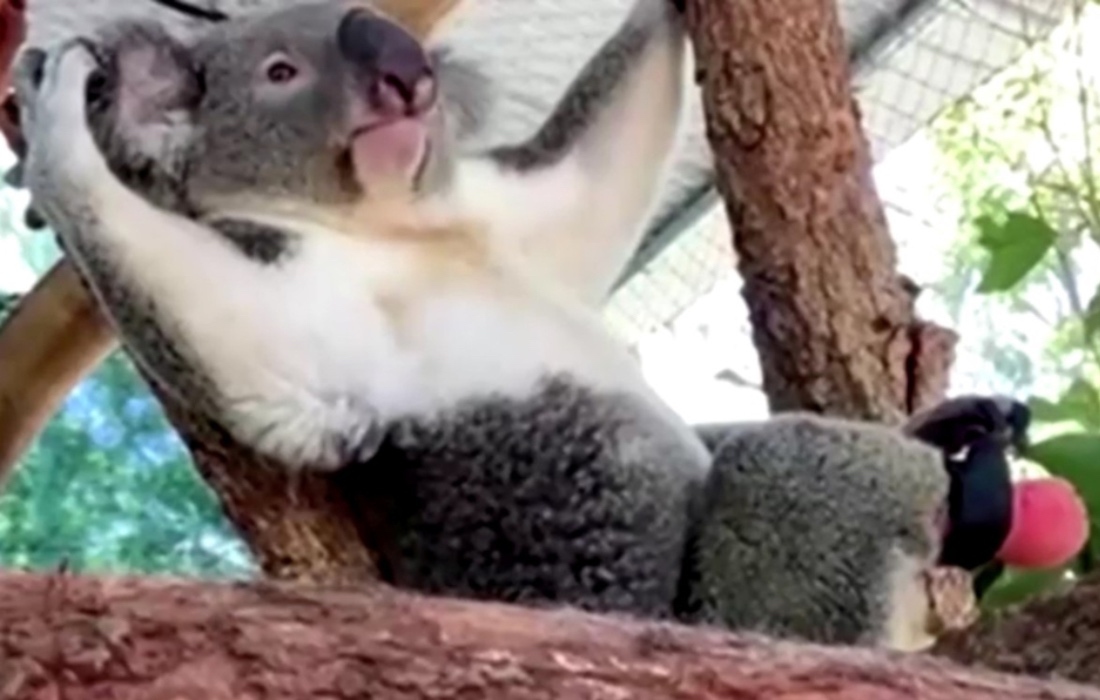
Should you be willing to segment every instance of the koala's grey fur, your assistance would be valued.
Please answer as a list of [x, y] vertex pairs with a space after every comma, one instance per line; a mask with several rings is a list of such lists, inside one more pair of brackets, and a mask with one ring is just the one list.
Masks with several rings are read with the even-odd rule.
[[667, 567], [682, 556], [690, 490], [683, 487], [698, 475], [696, 466], [684, 460], [683, 447], [634, 396], [601, 394], [566, 377], [549, 378], [533, 396], [520, 400], [505, 398], [477, 400], [439, 419], [411, 418], [396, 423], [377, 456], [386, 469], [353, 469], [341, 474], [356, 485], [346, 491], [384, 497], [370, 507], [383, 508], [398, 534], [400, 554], [391, 573], [396, 583], [424, 591], [533, 604], [542, 601], [567, 601], [582, 608], [667, 617], [674, 592]]
[[[680, 614], [688, 620], [825, 643], [905, 645], [905, 640], [891, 640], [895, 620], [908, 611], [896, 609], [905, 596], [898, 584], [915, 583], [910, 575], [934, 564], [940, 545], [935, 519], [946, 503], [948, 482], [940, 452], [885, 426], [795, 413], [780, 415], [767, 422], [702, 427], [699, 432], [715, 457], [698, 507], [681, 588]], [[914, 566], [903, 572], [908, 559]]]

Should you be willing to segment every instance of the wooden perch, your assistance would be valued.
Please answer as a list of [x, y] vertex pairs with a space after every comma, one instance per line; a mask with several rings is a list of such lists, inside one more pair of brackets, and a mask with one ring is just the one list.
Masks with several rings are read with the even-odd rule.
[[543, 611], [503, 605], [412, 596], [381, 587], [365, 592], [310, 589], [271, 584], [219, 585], [162, 580], [102, 579], [12, 574], [0, 576], [0, 700], [96, 700], [303, 700], [461, 698], [473, 700], [719, 700], [900, 700], [918, 697], [922, 700], [1098, 700], [1100, 691], [1067, 684], [969, 671], [942, 661], [852, 649], [814, 647], [563, 610]]
[[[903, 415], [941, 400], [955, 337], [948, 330], [929, 331], [915, 317], [912, 293], [896, 274], [895, 250], [871, 176], [872, 163], [849, 84], [847, 57], [835, 2], [819, 0], [740, 0], [692, 0], [687, 5], [710, 142], [715, 154], [716, 183], [727, 205], [756, 344], [762, 363], [764, 388], [774, 411], [809, 410], [848, 417], [897, 422]], [[941, 376], [913, 377], [914, 370]]]

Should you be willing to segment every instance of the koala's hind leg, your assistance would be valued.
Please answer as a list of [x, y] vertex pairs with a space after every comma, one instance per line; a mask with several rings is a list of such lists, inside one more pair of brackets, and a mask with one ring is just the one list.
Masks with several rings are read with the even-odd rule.
[[701, 430], [715, 457], [696, 515], [677, 607], [682, 618], [827, 644], [873, 644], [908, 650], [926, 642], [927, 603], [923, 574], [933, 567], [939, 547], [936, 515], [946, 501], [948, 484], [938, 452], [886, 426], [792, 412], [760, 423], [707, 427]]

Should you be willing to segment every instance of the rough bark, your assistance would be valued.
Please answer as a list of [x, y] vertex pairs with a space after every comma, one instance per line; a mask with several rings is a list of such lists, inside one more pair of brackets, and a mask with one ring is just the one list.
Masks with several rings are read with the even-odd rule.
[[1019, 673], [1042, 677], [1059, 677], [1093, 685], [1100, 686], [1100, 575], [1078, 583], [1067, 592], [1043, 597], [990, 617], [962, 633], [952, 632], [942, 636], [933, 650], [934, 654], [963, 663], [1011, 673]]
[[236, 441], [216, 425], [176, 404], [146, 377], [147, 381], [165, 409], [169, 419], [189, 449], [199, 472], [217, 495], [227, 516], [247, 543], [265, 575], [271, 578], [329, 584], [363, 583], [378, 578], [377, 555], [381, 524], [370, 509], [354, 508], [353, 490], [345, 490], [338, 477], [313, 470], [292, 469], [264, 458]]
[[[931, 330], [915, 318], [912, 292], [896, 273], [895, 251], [871, 177], [872, 163], [850, 88], [846, 53], [835, 2], [819, 0], [737, 0], [694, 0], [687, 5], [710, 142], [715, 153], [716, 183], [728, 209], [756, 345], [762, 362], [764, 388], [774, 411], [802, 409], [843, 416], [893, 422], [938, 398], [930, 393], [946, 387], [946, 361], [928, 355], [940, 356], [953, 345], [953, 335], [941, 329]], [[940, 377], [916, 377], [914, 373], [942, 372]]]
[[170, 581], [53, 577], [11, 574], [0, 577], [0, 700], [95, 700], [302, 700], [464, 698], [487, 700], [592, 699], [672, 700], [677, 699], [899, 700], [903, 698], [991, 700], [1097, 700], [1100, 690], [972, 671], [933, 659], [799, 645], [562, 610], [544, 611], [486, 603], [417, 597], [379, 587], [368, 592], [330, 591], [272, 585], [216, 585]]

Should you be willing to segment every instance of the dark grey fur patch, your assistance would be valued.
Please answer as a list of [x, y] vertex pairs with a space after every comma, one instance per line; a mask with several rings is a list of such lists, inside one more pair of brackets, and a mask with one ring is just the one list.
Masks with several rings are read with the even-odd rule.
[[284, 262], [294, 254], [294, 245], [298, 240], [296, 236], [276, 227], [238, 219], [218, 219], [207, 224], [222, 235], [249, 259], [262, 264], [276, 264]]
[[611, 102], [615, 91], [622, 87], [629, 72], [636, 67], [638, 57], [643, 53], [658, 27], [627, 23], [587, 64], [571, 84], [550, 117], [534, 135], [524, 143], [496, 148], [489, 155], [503, 166], [522, 171], [551, 166], [566, 156]]
[[471, 401], [440, 419], [409, 419], [395, 424], [376, 459], [341, 474], [364, 507], [383, 514], [398, 545], [389, 567], [396, 584], [428, 592], [530, 604], [566, 604], [587, 609], [667, 618], [670, 612], [684, 546], [689, 498], [706, 474], [695, 453], [667, 428], [653, 411], [632, 397], [596, 393], [565, 377], [546, 381], [536, 394], [526, 399], [487, 398]]

